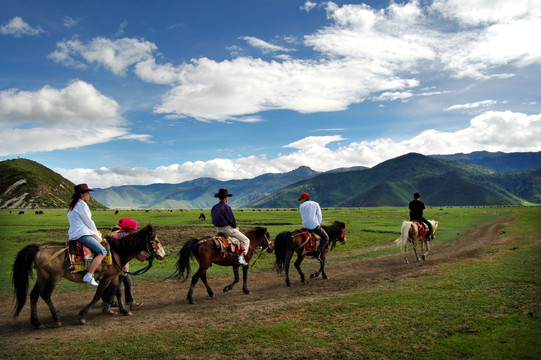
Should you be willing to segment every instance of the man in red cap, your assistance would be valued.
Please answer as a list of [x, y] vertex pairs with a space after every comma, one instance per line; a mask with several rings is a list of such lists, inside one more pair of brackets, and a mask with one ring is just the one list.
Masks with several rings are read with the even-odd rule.
[[310, 195], [304, 191], [297, 200], [302, 202], [299, 207], [302, 219], [302, 224], [304, 228], [320, 236], [320, 244], [317, 252], [313, 257], [321, 262], [322, 262], [321, 256], [329, 240], [328, 234], [321, 228], [322, 216], [321, 208], [317, 202], [310, 200]]

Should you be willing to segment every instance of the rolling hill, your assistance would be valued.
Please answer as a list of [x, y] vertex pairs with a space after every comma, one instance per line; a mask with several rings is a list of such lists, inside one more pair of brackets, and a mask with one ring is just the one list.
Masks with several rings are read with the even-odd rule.
[[[49, 208], [66, 208], [70, 201], [74, 191], [74, 184], [60, 175], [40, 164], [31, 160], [25, 159], [14, 159], [0, 162], [0, 208], [34, 208], [38, 209]], [[107, 208], [92, 198], [88, 203], [91, 208], [96, 209]]]

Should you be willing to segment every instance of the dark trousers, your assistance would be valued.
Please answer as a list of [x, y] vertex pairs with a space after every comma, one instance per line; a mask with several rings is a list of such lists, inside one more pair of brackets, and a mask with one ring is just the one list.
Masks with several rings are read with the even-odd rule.
[[[132, 291], [132, 283], [129, 275], [124, 276], [119, 276], [119, 287], [124, 283], [125, 297], [125, 305], [130, 305], [134, 304], [134, 301]], [[109, 309], [114, 300], [115, 296], [115, 287], [111, 282], [106, 289], [102, 298], [102, 308]]]
[[321, 240], [320, 241], [319, 249], [317, 249], [321, 252], [323, 252], [326, 246], [329, 241], [329, 237], [325, 230], [320, 227], [322, 226], [319, 226], [314, 229], [310, 230], [312, 232], [320, 236]]

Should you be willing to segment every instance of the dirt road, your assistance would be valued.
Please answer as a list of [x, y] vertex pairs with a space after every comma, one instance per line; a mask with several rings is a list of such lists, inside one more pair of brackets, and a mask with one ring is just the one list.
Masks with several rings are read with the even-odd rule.
[[[331, 297], [337, 292], [343, 293], [361, 287], [379, 283], [402, 281], [435, 273], [442, 264], [456, 262], [480, 256], [481, 249], [504, 243], [510, 239], [498, 236], [501, 224], [510, 219], [502, 219], [478, 226], [459, 241], [443, 245], [434, 240], [432, 250], [425, 262], [415, 263], [413, 251], [409, 251], [410, 264], [403, 264], [403, 254], [398, 254], [368, 259], [335, 262], [331, 261], [327, 266], [328, 280], [319, 279], [308, 279], [308, 284], [302, 284], [294, 267], [290, 272], [292, 287], [286, 288], [284, 276], [271, 272], [260, 272], [249, 275], [250, 295], [243, 295], [241, 283], [228, 293], [224, 294], [221, 289], [232, 281], [232, 276], [211, 276], [208, 281], [215, 293], [215, 299], [209, 299], [203, 285], [198, 282], [194, 294], [196, 305], [189, 305], [185, 299], [190, 281], [167, 280], [151, 283], [138, 284], [134, 288], [135, 299], [145, 302], [142, 307], [133, 311], [133, 316], [106, 316], [101, 313], [101, 307], [97, 306], [87, 315], [88, 325], [82, 327], [78, 322], [78, 312], [92, 297], [92, 288], [81, 286], [81, 291], [76, 294], [53, 294], [54, 301], [61, 313], [63, 327], [34, 330], [29, 323], [29, 307], [28, 302], [17, 321], [11, 318], [12, 300], [0, 301], [0, 338], [9, 340], [14, 348], [59, 338], [84, 336], [88, 338], [119, 334], [128, 329], [133, 333], [142, 334], [177, 328], [204, 325], [212, 321], [230, 324], [253, 318], [260, 313], [290, 305], [296, 302], [309, 303]], [[49, 310], [41, 298], [38, 304], [40, 320], [46, 326], [53, 326]], [[303, 263], [303, 269], [307, 276], [317, 269], [317, 261], [307, 258]]]

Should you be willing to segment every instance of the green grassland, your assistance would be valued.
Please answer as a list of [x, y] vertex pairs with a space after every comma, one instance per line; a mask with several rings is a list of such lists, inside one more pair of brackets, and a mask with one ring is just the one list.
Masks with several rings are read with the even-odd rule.
[[[105, 358], [139, 359], [159, 357], [165, 359], [242, 358], [271, 359], [349, 359], [366, 358], [389, 359], [541, 359], [541, 236], [541, 207], [434, 207], [426, 209], [425, 217], [441, 222], [433, 246], [458, 240], [476, 226], [503, 217], [513, 219], [503, 225], [502, 234], [513, 239], [512, 243], [491, 247], [482, 259], [445, 264], [433, 275], [404, 281], [372, 285], [333, 295], [332, 301], [323, 301], [262, 313], [258, 319], [242, 323], [216, 323], [203, 328], [184, 328], [142, 336], [136, 334], [107, 336], [100, 340], [79, 339], [76, 345], [64, 338], [46, 348], [21, 350], [21, 358], [57, 358], [76, 353], [82, 347], [87, 358]], [[337, 220], [346, 222], [348, 243], [333, 250], [329, 257], [329, 262], [396, 253], [400, 250], [392, 245], [399, 234], [401, 222], [406, 219], [408, 213], [406, 208], [323, 208], [324, 221], [330, 222]], [[0, 295], [4, 300], [11, 297], [11, 267], [17, 251], [32, 242], [63, 241], [67, 238], [68, 223], [65, 210], [47, 210], [42, 216], [29, 212], [23, 215], [3, 210], [0, 214], [0, 252], [4, 260], [0, 263]], [[116, 216], [113, 211], [93, 211], [93, 219], [104, 234], [121, 217], [131, 217], [141, 224], [152, 223], [170, 256], [154, 265], [151, 271], [134, 279], [134, 284], [165, 278], [172, 273], [184, 230], [202, 227], [212, 235], [208, 209], [206, 222], [198, 220], [200, 210], [153, 211], [122, 211]], [[256, 226], [266, 226], [273, 238], [280, 232], [300, 228], [300, 216], [296, 209], [267, 210], [236, 209], [235, 214], [241, 230]], [[273, 255], [266, 255], [251, 271], [272, 271]], [[77, 285], [63, 280], [54, 292], [76, 291]], [[230, 268], [215, 266], [208, 270], [212, 273], [230, 273]]]

